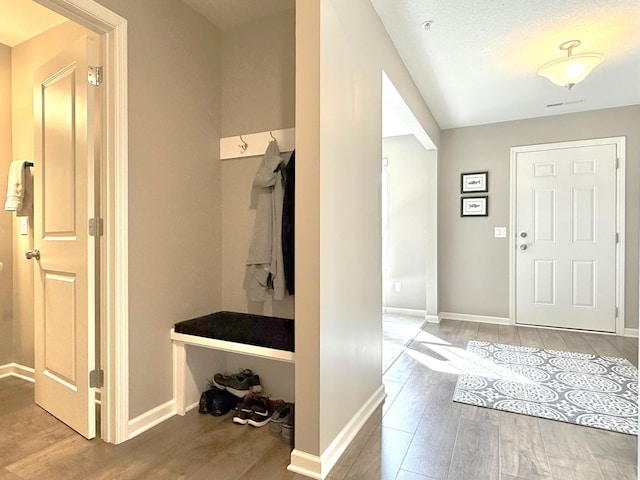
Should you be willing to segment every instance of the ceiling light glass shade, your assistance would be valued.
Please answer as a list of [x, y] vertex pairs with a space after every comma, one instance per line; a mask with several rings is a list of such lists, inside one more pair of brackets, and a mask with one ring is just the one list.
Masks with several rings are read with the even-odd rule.
[[570, 89], [589, 75], [589, 73], [603, 61], [604, 57], [599, 54], [592, 54], [572, 55], [572, 50], [581, 42], [573, 40], [560, 45], [560, 49], [568, 51], [568, 57], [553, 61], [543, 66], [538, 70], [538, 74], [547, 78], [556, 85], [563, 86]]

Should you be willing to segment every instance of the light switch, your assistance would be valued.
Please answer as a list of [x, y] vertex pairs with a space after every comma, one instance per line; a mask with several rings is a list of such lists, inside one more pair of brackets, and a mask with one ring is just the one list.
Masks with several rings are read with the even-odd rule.
[[497, 238], [506, 238], [507, 234], [507, 228], [505, 227], [495, 227], [494, 230], [494, 237]]
[[20, 230], [22, 235], [27, 235], [28, 233], [28, 217], [20, 217]]

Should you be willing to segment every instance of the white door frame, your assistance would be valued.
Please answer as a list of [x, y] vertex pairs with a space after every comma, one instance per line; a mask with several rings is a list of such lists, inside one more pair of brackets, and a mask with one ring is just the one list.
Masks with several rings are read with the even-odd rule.
[[616, 246], [616, 305], [618, 314], [616, 320], [616, 335], [625, 335], [624, 307], [625, 303], [625, 205], [625, 136], [543, 144], [511, 147], [510, 152], [510, 219], [509, 230], [510, 234], [509, 251], [509, 270], [510, 274], [509, 295], [509, 318], [510, 324], [516, 324], [516, 268], [517, 242], [516, 221], [517, 213], [516, 209], [517, 203], [516, 189], [517, 185], [517, 154], [534, 151], [591, 146], [609, 144], [615, 144], [617, 148], [618, 164], [616, 171], [616, 230], [618, 234], [618, 242]]
[[118, 15], [92, 0], [33, 0], [101, 35], [104, 39], [102, 51], [105, 80], [103, 124], [103, 141], [100, 191], [104, 234], [101, 240], [100, 280], [101, 284], [100, 316], [101, 367], [104, 371], [104, 384], [101, 394], [101, 436], [104, 441], [118, 444], [128, 439], [129, 401], [128, 322], [128, 136], [127, 21]]

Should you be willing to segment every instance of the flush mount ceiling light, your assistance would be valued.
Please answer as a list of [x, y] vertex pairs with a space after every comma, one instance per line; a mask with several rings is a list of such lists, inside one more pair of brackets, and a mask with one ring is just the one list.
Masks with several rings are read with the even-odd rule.
[[597, 66], [605, 59], [601, 54], [591, 54], [573, 55], [573, 49], [580, 44], [580, 40], [571, 40], [560, 44], [559, 49], [567, 51], [567, 57], [553, 61], [544, 65], [538, 70], [538, 74], [547, 78], [556, 85], [563, 86], [571, 90], [574, 86], [585, 78]]

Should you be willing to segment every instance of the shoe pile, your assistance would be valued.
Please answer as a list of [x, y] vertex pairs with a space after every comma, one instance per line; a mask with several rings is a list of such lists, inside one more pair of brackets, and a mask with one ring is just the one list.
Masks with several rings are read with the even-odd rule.
[[242, 399], [246, 394], [253, 391], [257, 392], [261, 391], [260, 378], [249, 369], [245, 369], [236, 374], [215, 374], [213, 379], [209, 380], [207, 390], [202, 393], [199, 403], [199, 413], [220, 416], [225, 414], [236, 407], [238, 403], [238, 399]]
[[207, 391], [203, 392], [200, 401], [199, 412], [215, 415], [223, 415], [235, 408], [232, 422], [242, 425], [250, 425], [254, 427], [262, 427], [270, 423], [269, 432], [278, 436], [293, 445], [294, 417], [294, 404], [280, 400], [271, 400], [269, 396], [263, 395], [259, 376], [249, 369], [244, 369], [236, 373], [216, 373], [209, 383]]

